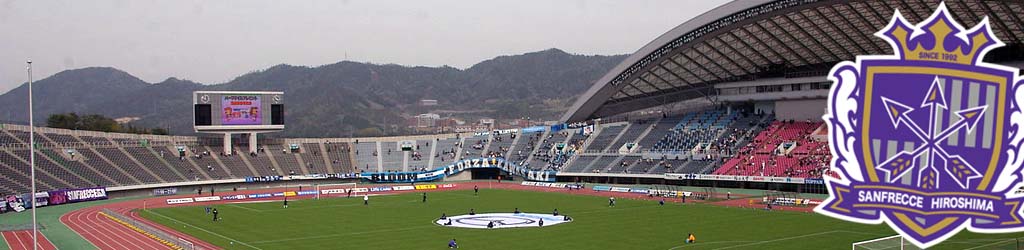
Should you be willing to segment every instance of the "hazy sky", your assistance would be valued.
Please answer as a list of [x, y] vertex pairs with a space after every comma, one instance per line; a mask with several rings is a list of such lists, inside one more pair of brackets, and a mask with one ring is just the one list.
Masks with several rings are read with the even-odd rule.
[[222, 83], [247, 72], [281, 64], [316, 66], [346, 60], [367, 62], [433, 66], [446, 65], [462, 68], [499, 55], [518, 54], [556, 47], [576, 54], [628, 54], [677, 25], [728, 1], [724, 0], [654, 0], [650, 1], [558, 0], [492, 0], [430, 1], [422, 0], [274, 1], [233, 0], [227, 1], [62, 0], [0, 0], [0, 78], [0, 92], [4, 92], [26, 81], [25, 59], [32, 58], [36, 80], [63, 70], [94, 66], [108, 66], [118, 68], [152, 83], [175, 77], [208, 83]]

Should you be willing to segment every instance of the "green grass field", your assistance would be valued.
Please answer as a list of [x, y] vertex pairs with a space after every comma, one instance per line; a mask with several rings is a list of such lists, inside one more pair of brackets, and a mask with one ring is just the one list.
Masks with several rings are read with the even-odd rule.
[[[369, 206], [363, 206], [361, 198], [342, 198], [290, 201], [286, 210], [280, 202], [216, 205], [224, 220], [214, 223], [201, 207], [180, 207], [155, 209], [141, 212], [144, 217], [229, 249], [445, 249], [448, 240], [456, 237], [462, 249], [791, 249], [849, 249], [854, 242], [895, 235], [887, 226], [854, 224], [810, 213], [767, 211], [696, 204], [658, 206], [654, 201], [619, 200], [617, 207], [607, 207], [607, 198], [566, 194], [505, 190], [482, 190], [481, 195], [475, 196], [469, 191], [429, 192], [429, 201], [423, 204], [419, 193], [371, 197]], [[554, 208], [573, 217], [574, 222], [542, 228], [475, 229], [441, 227], [432, 223], [440, 214], [459, 215], [474, 207], [478, 213], [493, 212], [510, 212], [517, 207], [525, 212], [550, 213]], [[935, 249], [1014, 249], [1013, 238], [1024, 237], [1024, 234], [982, 235], [963, 232]], [[695, 244], [684, 244], [683, 240], [688, 232], [694, 233], [699, 241]], [[1011, 239], [1009, 244], [999, 243], [1001, 239]]]

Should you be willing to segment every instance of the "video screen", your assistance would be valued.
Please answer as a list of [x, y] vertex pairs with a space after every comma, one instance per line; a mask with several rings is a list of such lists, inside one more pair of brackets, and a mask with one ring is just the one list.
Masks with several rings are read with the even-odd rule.
[[260, 97], [259, 95], [224, 95], [222, 101], [222, 107], [223, 113], [221, 117], [221, 125], [262, 125], [261, 115], [262, 116]]

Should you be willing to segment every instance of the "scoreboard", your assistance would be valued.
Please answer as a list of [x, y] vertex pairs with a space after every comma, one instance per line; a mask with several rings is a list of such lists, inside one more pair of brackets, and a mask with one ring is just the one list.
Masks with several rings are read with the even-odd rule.
[[194, 112], [193, 123], [196, 132], [216, 132], [247, 131], [251, 132], [268, 131], [278, 131], [284, 129], [284, 92], [250, 91], [195, 91], [193, 95]]

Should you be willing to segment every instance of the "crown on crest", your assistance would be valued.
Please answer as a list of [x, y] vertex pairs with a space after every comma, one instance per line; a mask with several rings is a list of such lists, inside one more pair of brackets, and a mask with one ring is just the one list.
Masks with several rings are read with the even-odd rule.
[[875, 35], [888, 41], [893, 47], [896, 54], [905, 60], [932, 61], [971, 65], [980, 63], [985, 54], [990, 50], [1005, 45], [993, 34], [987, 17], [970, 29], [965, 29], [953, 19], [944, 3], [940, 3], [935, 12], [928, 18], [915, 26], [908, 22], [897, 9], [887, 27]]

